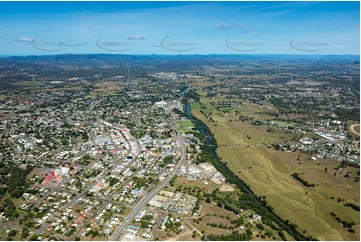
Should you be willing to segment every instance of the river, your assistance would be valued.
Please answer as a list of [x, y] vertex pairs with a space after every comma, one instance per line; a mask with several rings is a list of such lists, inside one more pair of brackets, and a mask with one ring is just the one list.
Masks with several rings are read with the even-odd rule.
[[226, 177], [228, 182], [236, 184], [239, 189], [244, 193], [248, 194], [248, 198], [243, 201], [243, 205], [247, 206], [251, 206], [254, 211], [259, 213], [260, 215], [270, 217], [274, 221], [281, 227], [287, 231], [294, 239], [299, 240], [310, 240], [310, 238], [307, 238], [302, 234], [288, 224], [273, 211], [269, 207], [264, 205], [257, 197], [247, 184], [244, 182], [229, 169], [226, 165], [222, 163], [216, 152], [212, 136], [207, 133], [207, 130], [203, 124], [196, 118], [192, 115], [191, 110], [189, 103], [186, 103], [186, 113], [189, 118], [196, 124], [201, 133], [205, 136], [207, 143], [211, 150], [212, 154], [214, 158], [213, 166]]
[[187, 102], [186, 109], [187, 116], [198, 126], [198, 127], [201, 133], [205, 136], [208, 145], [216, 162], [212, 164], [228, 179], [228, 180], [235, 183], [236, 185], [241, 186], [241, 190], [246, 190], [247, 192], [253, 194], [255, 199], [256, 197], [246, 184], [231, 172], [228, 167], [221, 162], [221, 160], [216, 152], [215, 146], [214, 145], [212, 136], [207, 133], [207, 130], [201, 122], [196, 118], [192, 115], [190, 106]]
[[210, 147], [212, 151], [213, 156], [218, 160], [219, 160], [219, 158], [215, 151], [213, 141], [211, 136], [207, 133], [206, 129], [202, 123], [201, 123], [196, 119], [194, 117], [191, 113], [191, 108], [189, 104], [187, 104], [186, 107], [186, 112], [188, 117], [197, 125], [201, 132], [205, 137], [207, 141], [207, 143]]

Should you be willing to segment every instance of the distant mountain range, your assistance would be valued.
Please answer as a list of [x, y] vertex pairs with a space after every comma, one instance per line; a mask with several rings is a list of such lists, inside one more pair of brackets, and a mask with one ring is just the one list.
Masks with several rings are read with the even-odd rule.
[[51, 55], [37, 56], [33, 55], [29, 56], [5, 56], [0, 58], [0, 63], [12, 61], [17, 62], [26, 62], [54, 64], [64, 64], [81, 66], [85, 65], [88, 66], [111, 65], [123, 64], [127, 62], [135, 64], [145, 64], [149, 63], [153, 64], [163, 64], [171, 62], [176, 62], [188, 65], [201, 64], [218, 64], [227, 62], [230, 64], [234, 64], [240, 61], [249, 60], [272, 60], [276, 59], [280, 60], [284, 59], [291, 60], [289, 59], [298, 60], [327, 60], [327, 59], [360, 62], [360, 56], [354, 55], [154, 55], [130, 55], [108, 54], [62, 54], [60, 55]]

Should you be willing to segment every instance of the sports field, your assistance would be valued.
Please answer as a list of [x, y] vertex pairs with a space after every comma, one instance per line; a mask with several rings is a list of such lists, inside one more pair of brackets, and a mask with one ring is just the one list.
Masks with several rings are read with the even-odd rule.
[[186, 133], [187, 131], [191, 131], [193, 126], [192, 122], [186, 119], [184, 119], [176, 121], [179, 126], [179, 130], [183, 133]]

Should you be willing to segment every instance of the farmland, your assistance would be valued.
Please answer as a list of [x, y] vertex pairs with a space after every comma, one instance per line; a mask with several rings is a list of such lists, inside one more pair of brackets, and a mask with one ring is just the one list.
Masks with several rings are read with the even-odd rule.
[[[253, 105], [244, 105], [239, 107], [225, 108], [216, 108], [213, 104], [217, 102], [217, 98], [206, 98], [200, 90], [201, 96], [200, 103], [191, 103], [192, 113], [209, 127], [218, 143], [217, 153], [225, 164], [246, 183], [250, 185], [251, 189], [259, 196], [265, 196], [268, 203], [282, 218], [297, 225], [297, 229], [307, 235], [311, 235], [321, 240], [357, 240], [359, 233], [359, 213], [343, 205], [348, 202], [359, 204], [359, 183], [353, 180], [358, 174], [359, 168], [346, 167], [351, 177], [336, 174], [338, 170], [339, 161], [329, 158], [313, 160], [310, 155], [299, 152], [287, 152], [274, 150], [271, 145], [276, 142], [287, 142], [298, 138], [295, 134], [288, 131], [285, 127], [294, 127], [294, 123], [289, 121], [279, 121], [273, 122], [272, 131], [266, 126], [254, 125], [254, 120], [267, 120], [272, 121], [275, 117], [258, 114], [275, 108], [271, 106], [265, 107]], [[356, 233], [350, 233], [330, 215], [332, 211], [346, 221], [351, 221], [355, 223]], [[296, 172], [300, 173], [303, 179], [316, 184], [315, 187], [306, 187], [290, 175]], [[245, 116], [246, 120], [237, 120], [235, 114]], [[313, 137], [310, 132], [309, 136]]]

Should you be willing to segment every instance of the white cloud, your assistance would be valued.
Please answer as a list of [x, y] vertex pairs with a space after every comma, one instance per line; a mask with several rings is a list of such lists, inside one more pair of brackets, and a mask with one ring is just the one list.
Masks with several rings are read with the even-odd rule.
[[213, 26], [216, 28], [225, 28], [226, 26], [222, 24], [217, 23], [217, 24]]
[[250, 34], [255, 35], [260, 33], [256, 31], [250, 31], [246, 33]]
[[131, 36], [127, 39], [130, 40], [145, 40], [145, 38], [139, 35], [134, 35], [132, 36]]
[[214, 28], [223, 29], [242, 29], [251, 27], [253, 25], [247, 24], [232, 24], [226, 25], [218, 23], [215, 26], [214, 24]]
[[24, 37], [20, 38], [13, 41], [16, 42], [28, 43], [32, 42], [32, 39], [31, 38]]

